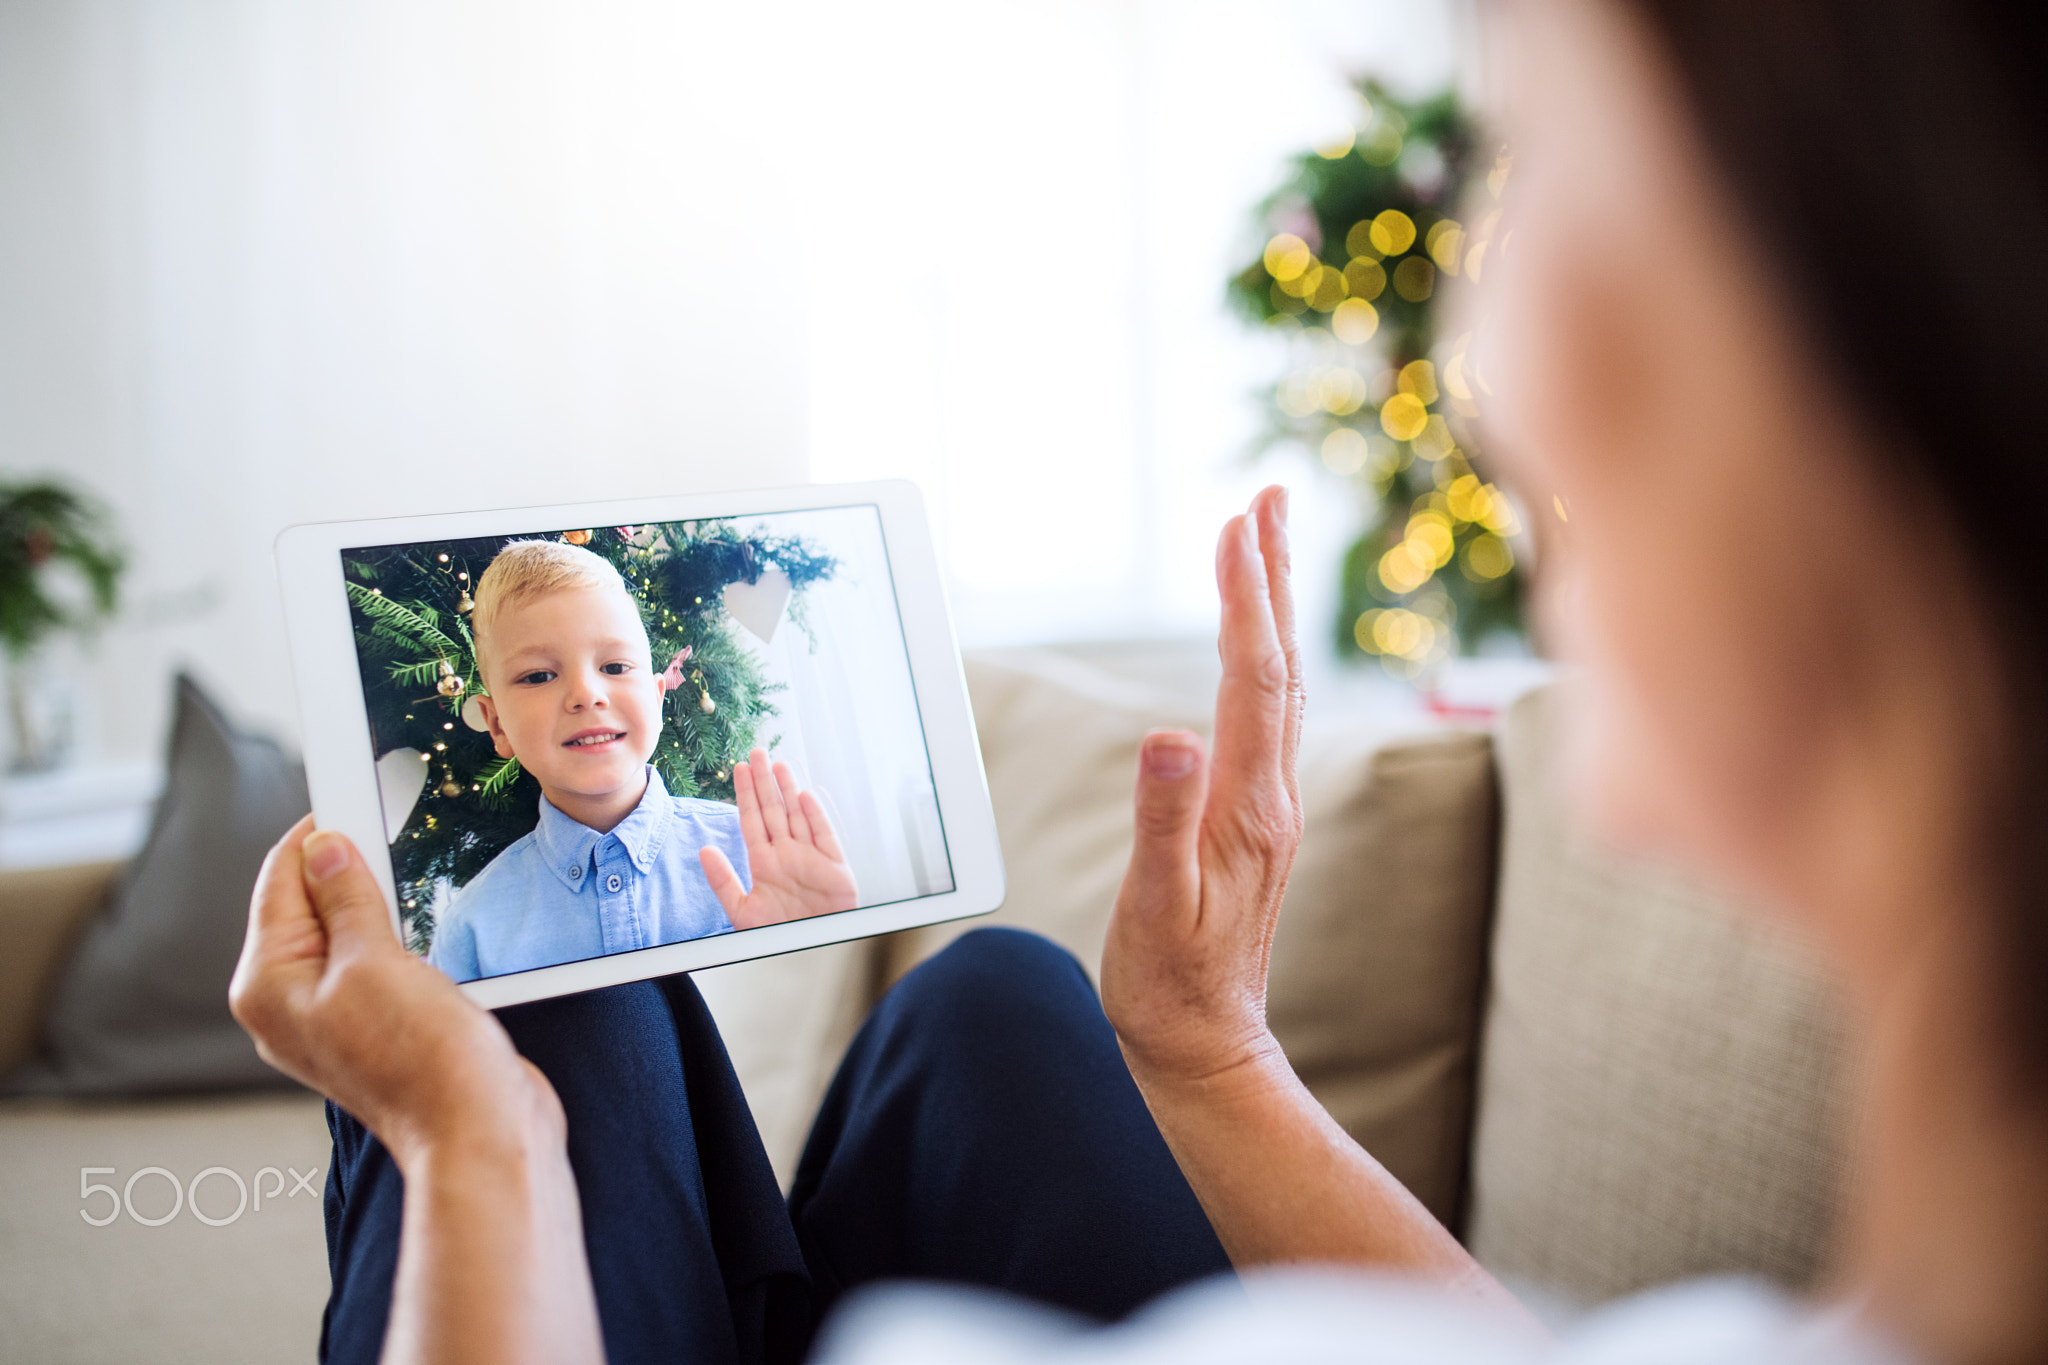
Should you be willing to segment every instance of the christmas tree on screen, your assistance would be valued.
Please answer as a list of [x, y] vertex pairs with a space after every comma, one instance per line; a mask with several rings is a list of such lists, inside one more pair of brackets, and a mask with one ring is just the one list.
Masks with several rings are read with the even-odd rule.
[[[475, 583], [503, 546], [522, 535], [346, 551], [344, 565], [380, 786], [388, 813], [412, 802], [391, 849], [402, 913], [415, 946], [423, 949], [431, 936], [433, 902], [440, 886], [459, 887], [537, 823], [539, 786], [516, 760], [498, 756], [480, 714], [481, 679], [469, 620]], [[549, 537], [585, 547], [613, 564], [640, 605], [655, 669], [669, 678], [661, 735], [652, 761], [672, 794], [731, 800], [731, 768], [751, 750], [763, 719], [775, 713], [772, 692], [727, 607], [727, 588], [790, 593], [795, 606], [805, 588], [834, 574], [836, 562], [798, 538], [743, 534], [730, 519], [658, 525], [574, 529]]]

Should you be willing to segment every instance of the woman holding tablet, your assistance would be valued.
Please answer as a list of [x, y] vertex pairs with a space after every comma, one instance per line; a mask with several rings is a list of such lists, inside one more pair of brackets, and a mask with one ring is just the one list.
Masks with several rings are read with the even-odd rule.
[[[2048, 1359], [2048, 905], [2035, 870], [2048, 819], [2039, 689], [2048, 621], [2035, 522], [2048, 498], [2033, 392], [2048, 365], [2048, 77], [2038, 15], [2011, 5], [1647, 0], [1509, 1], [1490, 11], [1517, 160], [1474, 344], [1508, 481], [1546, 518], [1541, 582], [1550, 642], [1584, 667], [1583, 799], [1610, 834], [1682, 856], [1783, 910], [1829, 949], [1862, 1041], [1859, 1164], [1829, 1313], [1722, 1286], [1679, 1291], [1546, 1344], [1497, 1285], [1313, 1104], [1263, 1025], [1264, 953], [1300, 827], [1292, 774], [1302, 701], [1289, 603], [1282, 498], [1266, 492], [1220, 541], [1224, 673], [1213, 756], [1184, 733], [1150, 738], [1138, 782], [1137, 847], [1105, 952], [1102, 992], [1113, 1040], [1075, 971], [1021, 935], [972, 934], [884, 1000], [829, 1097], [786, 1216], [760, 1196], [709, 1028], [685, 983], [628, 987], [486, 1015], [399, 947], [362, 861], [339, 839], [297, 831], [275, 851], [257, 893], [234, 1003], [267, 1055], [368, 1124], [339, 1123], [331, 1355], [398, 1360], [772, 1359], [806, 1349], [811, 1310], [857, 1282], [907, 1271], [1014, 1289], [1103, 1315], [1212, 1270], [1313, 1261], [1397, 1272], [1430, 1286], [1318, 1281], [1200, 1305], [1085, 1348], [1092, 1358], [2007, 1362]], [[1073, 1348], [1043, 1325], [922, 1302], [826, 1346], [854, 1359], [1052, 1359]]]

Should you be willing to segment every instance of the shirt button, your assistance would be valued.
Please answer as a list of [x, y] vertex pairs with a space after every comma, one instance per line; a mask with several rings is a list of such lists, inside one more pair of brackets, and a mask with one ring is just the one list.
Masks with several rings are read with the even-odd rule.
[[621, 890], [623, 884], [621, 876], [614, 874], [607, 879], [607, 889], [611, 892], [616, 893]]
[[569, 875], [572, 880], [580, 880], [583, 874], [583, 869], [580, 865], [572, 866], [569, 870]]

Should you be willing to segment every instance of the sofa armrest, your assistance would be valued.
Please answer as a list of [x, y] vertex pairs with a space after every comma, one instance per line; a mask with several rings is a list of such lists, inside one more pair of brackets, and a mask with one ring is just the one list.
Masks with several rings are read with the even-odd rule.
[[105, 904], [124, 862], [102, 862], [0, 873], [0, 1076], [12, 1071], [32, 1054], [50, 995], [83, 929]]

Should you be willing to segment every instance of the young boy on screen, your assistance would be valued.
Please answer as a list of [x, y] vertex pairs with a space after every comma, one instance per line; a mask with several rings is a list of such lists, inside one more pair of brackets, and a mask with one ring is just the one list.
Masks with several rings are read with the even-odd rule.
[[855, 881], [815, 794], [798, 791], [788, 769], [757, 750], [733, 771], [737, 805], [670, 795], [649, 760], [659, 739], [665, 695], [638, 608], [615, 569], [600, 556], [566, 543], [536, 540], [507, 545], [480, 577], [471, 618], [479, 667], [488, 695], [481, 702], [498, 755], [515, 758], [542, 786], [539, 825], [501, 853], [453, 896], [436, 929], [429, 960], [460, 982], [848, 909], [857, 905]]

